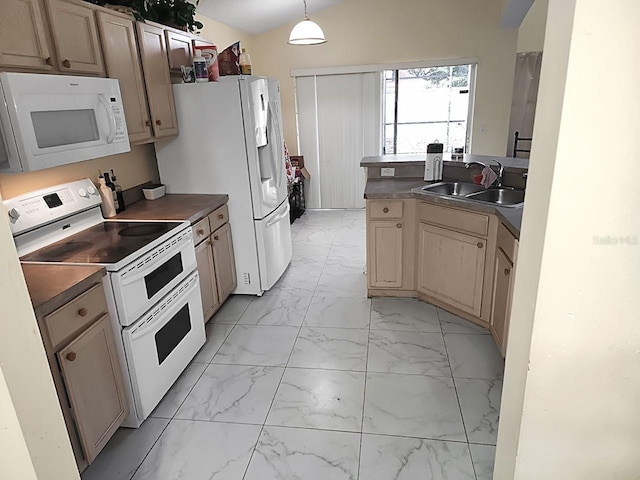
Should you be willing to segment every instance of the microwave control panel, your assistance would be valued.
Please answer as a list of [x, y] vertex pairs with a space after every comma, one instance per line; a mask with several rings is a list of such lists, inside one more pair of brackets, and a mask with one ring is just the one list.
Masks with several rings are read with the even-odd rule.
[[121, 142], [126, 140], [127, 138], [125, 127], [125, 120], [124, 111], [121, 104], [117, 101], [116, 97], [110, 97], [111, 106], [111, 110], [113, 114], [115, 121], [115, 133], [114, 142]]
[[51, 187], [6, 200], [4, 204], [10, 223], [12, 234], [16, 235], [75, 213], [100, 205], [101, 199], [99, 192], [90, 179], [83, 179], [78, 181]]

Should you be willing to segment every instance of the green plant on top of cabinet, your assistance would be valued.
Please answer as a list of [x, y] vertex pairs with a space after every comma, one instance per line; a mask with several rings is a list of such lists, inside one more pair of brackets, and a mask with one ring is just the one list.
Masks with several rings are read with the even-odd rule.
[[0, 66], [12, 68], [51, 71], [53, 66], [53, 60], [51, 56], [51, 48], [48, 42], [44, 24], [44, 12], [40, 0], [3, 0], [2, 13], [0, 17]]

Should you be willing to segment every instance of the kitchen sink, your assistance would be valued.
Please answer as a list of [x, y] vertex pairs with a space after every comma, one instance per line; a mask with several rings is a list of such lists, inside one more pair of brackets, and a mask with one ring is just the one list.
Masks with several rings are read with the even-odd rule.
[[434, 184], [415, 189], [414, 191], [431, 194], [461, 198], [471, 201], [486, 203], [504, 207], [520, 207], [524, 201], [524, 191], [498, 187], [486, 189], [483, 186], [464, 182], [440, 182]]
[[477, 193], [481, 193], [485, 191], [484, 186], [463, 182], [442, 182], [423, 187], [422, 190], [425, 191], [442, 195], [456, 196], [460, 196], [464, 197], [470, 194]]
[[466, 199], [486, 202], [504, 206], [510, 206], [519, 204], [524, 201], [524, 192], [525, 191], [499, 188], [496, 188], [468, 195]]

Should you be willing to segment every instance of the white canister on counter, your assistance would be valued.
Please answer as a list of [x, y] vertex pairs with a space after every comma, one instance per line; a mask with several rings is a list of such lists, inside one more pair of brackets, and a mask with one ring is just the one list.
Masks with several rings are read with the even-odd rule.
[[427, 149], [427, 153], [425, 161], [425, 168], [424, 181], [438, 181], [442, 179], [442, 173], [443, 167], [442, 163], [443, 151], [443, 145], [436, 140], [434, 143], [428, 144]]
[[195, 79], [197, 83], [204, 82], [209, 82], [207, 64], [206, 60], [198, 49], [195, 54], [193, 61]]

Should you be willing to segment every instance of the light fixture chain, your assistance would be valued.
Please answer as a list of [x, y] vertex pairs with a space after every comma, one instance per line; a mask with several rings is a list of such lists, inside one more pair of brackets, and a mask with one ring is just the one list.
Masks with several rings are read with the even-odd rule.
[[306, 19], [308, 17], [307, 12], [307, 4], [306, 0], [303, 0], [304, 6], [304, 15]]

